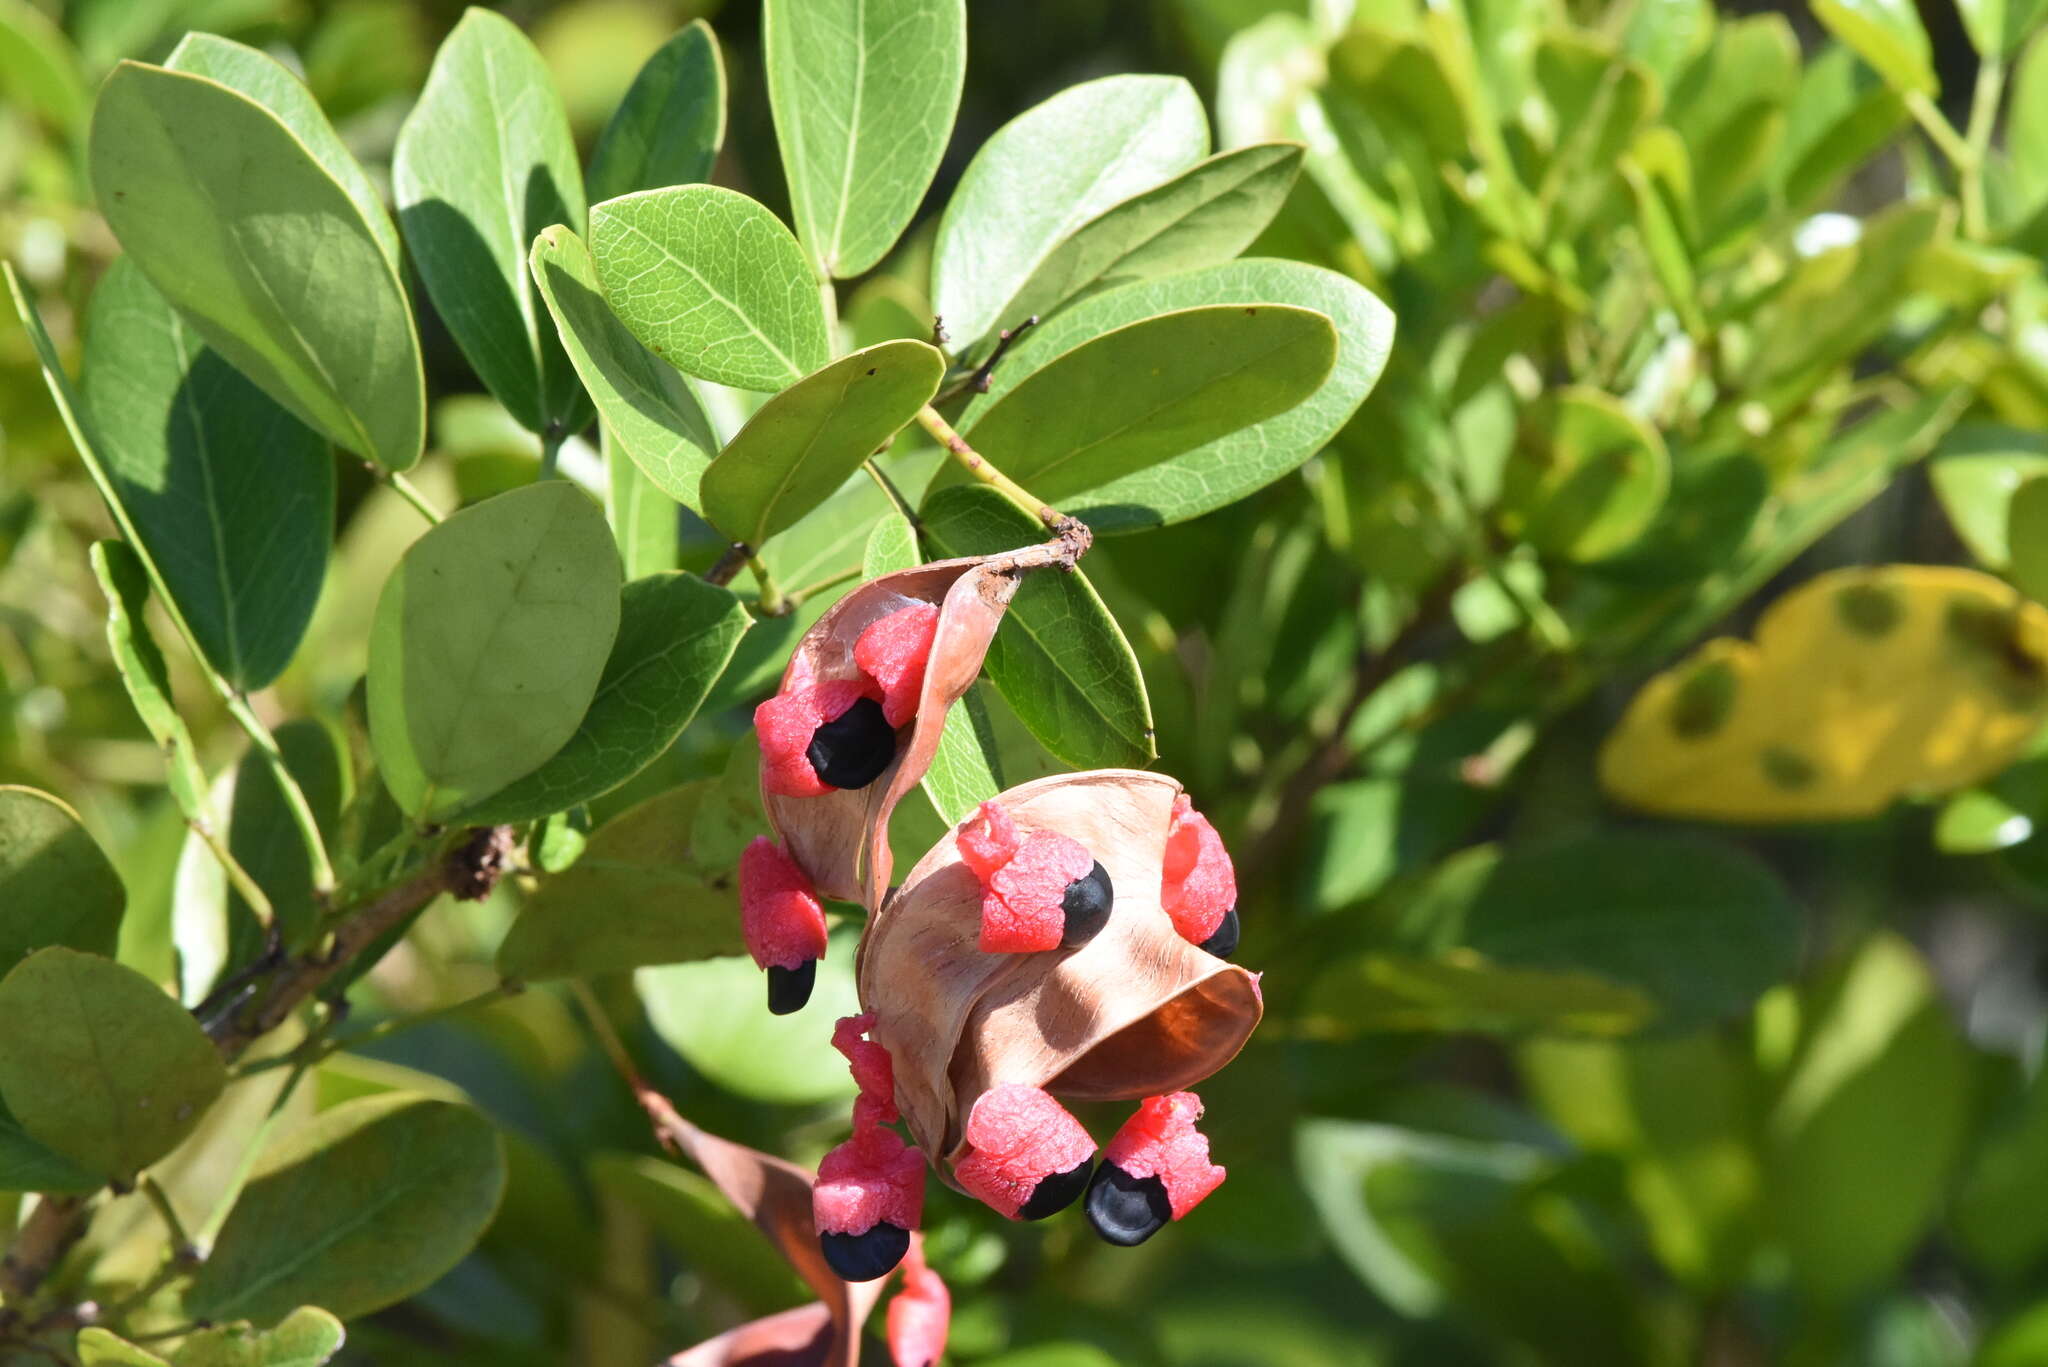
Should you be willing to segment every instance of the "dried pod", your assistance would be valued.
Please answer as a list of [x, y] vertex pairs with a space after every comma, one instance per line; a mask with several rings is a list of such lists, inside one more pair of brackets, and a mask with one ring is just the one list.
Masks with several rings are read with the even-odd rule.
[[855, 655], [863, 632], [875, 623], [916, 604], [935, 605], [938, 615], [915, 709], [898, 735], [894, 755], [878, 778], [860, 788], [831, 789], [818, 796], [796, 797], [762, 789], [763, 808], [782, 842], [824, 895], [876, 907], [889, 883], [892, 862], [887, 837], [889, 816], [903, 796], [923, 777], [936, 750], [948, 708], [971, 686], [1022, 572], [1058, 563], [1061, 548], [1053, 544], [1032, 546], [994, 556], [939, 561], [879, 577], [850, 591], [816, 622], [796, 646], [781, 682], [781, 692], [835, 683], [862, 685], [883, 696], [892, 714], [902, 716], [902, 681], [869, 679]]
[[1168, 776], [1144, 771], [1104, 770], [1041, 779], [1012, 789], [993, 799], [1022, 832], [1052, 831], [1079, 841], [1105, 869], [1116, 890], [1115, 911], [1084, 947], [1029, 954], [990, 954], [978, 949], [984, 889], [949, 832], [913, 869], [872, 920], [857, 957], [857, 978], [862, 1007], [876, 1016], [872, 1035], [894, 1059], [897, 1101], [910, 1132], [943, 1171], [965, 1152], [965, 1119], [978, 1097], [997, 1083], [1024, 1084], [1075, 1100], [1133, 1100], [1188, 1088], [1217, 1071], [1237, 1053], [1263, 1014], [1256, 976], [1189, 944], [1160, 905], [1165, 853], [1180, 785]]

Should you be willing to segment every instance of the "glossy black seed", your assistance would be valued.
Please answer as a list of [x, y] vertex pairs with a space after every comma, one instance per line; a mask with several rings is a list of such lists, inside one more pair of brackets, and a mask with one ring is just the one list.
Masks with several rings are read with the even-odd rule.
[[1018, 1218], [1027, 1221], [1042, 1220], [1070, 1206], [1088, 1186], [1094, 1162], [1092, 1153], [1072, 1169], [1043, 1177], [1037, 1184], [1030, 1198], [1018, 1211]]
[[838, 1276], [849, 1282], [866, 1282], [885, 1276], [899, 1264], [909, 1248], [910, 1231], [887, 1222], [879, 1222], [862, 1234], [820, 1233], [820, 1247], [827, 1263]]
[[819, 725], [805, 753], [821, 781], [835, 788], [858, 789], [867, 786], [882, 774], [896, 754], [896, 732], [887, 723], [880, 703], [870, 698], [861, 698], [834, 720]]
[[1198, 947], [1219, 958], [1228, 958], [1238, 947], [1240, 939], [1240, 923], [1237, 910], [1234, 906], [1228, 911], [1216, 931]]
[[1114, 900], [1113, 887], [1108, 873], [1098, 861], [1094, 863], [1089, 874], [1068, 884], [1062, 899], [1064, 926], [1061, 944], [1067, 947], [1077, 947], [1090, 941], [1107, 922]]
[[815, 980], [816, 960], [806, 960], [794, 969], [772, 966], [767, 969], [767, 997], [769, 1010], [776, 1015], [788, 1015], [800, 1010], [811, 997]]
[[1107, 1242], [1128, 1248], [1146, 1241], [1171, 1219], [1171, 1207], [1162, 1180], [1156, 1176], [1136, 1178], [1106, 1160], [1099, 1166], [1088, 1188], [1085, 1206], [1087, 1219], [1097, 1234]]

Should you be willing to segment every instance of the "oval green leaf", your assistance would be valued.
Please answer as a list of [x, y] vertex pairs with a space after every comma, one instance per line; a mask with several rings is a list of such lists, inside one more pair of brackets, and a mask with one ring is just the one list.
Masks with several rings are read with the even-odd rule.
[[519, 422], [535, 432], [576, 430], [582, 391], [542, 310], [526, 266], [529, 247], [540, 230], [559, 223], [580, 231], [587, 215], [580, 168], [566, 113], [544, 60], [518, 27], [502, 15], [470, 7], [437, 54], [422, 94], [399, 132], [391, 173], [405, 239], [435, 307], [485, 386]]
[[402, 809], [419, 820], [436, 820], [474, 804], [541, 766], [573, 736], [597, 688], [618, 630], [622, 582], [617, 552], [601, 511], [576, 486], [552, 480], [516, 489], [464, 510], [428, 532], [408, 550], [381, 593], [369, 645], [368, 706], [372, 742], [384, 780]]
[[195, 1127], [225, 1086], [225, 1069], [213, 1045], [192, 1016], [141, 974], [103, 957], [53, 946], [20, 961], [0, 983], [0, 1098], [28, 1135], [62, 1156], [110, 1180], [125, 1181], [175, 1148]]
[[[1040, 744], [1076, 769], [1143, 766], [1155, 757], [1151, 706], [1134, 651], [1084, 574], [1039, 571], [1024, 577], [986, 656], [985, 673]], [[969, 485], [937, 490], [921, 509], [922, 532], [935, 558], [990, 554], [1043, 540], [1044, 527], [987, 485]]]
[[591, 212], [591, 248], [600, 282], [614, 311], [639, 341], [685, 374], [744, 389], [776, 391], [823, 366], [830, 357], [826, 325], [816, 280], [795, 238], [768, 210], [743, 194], [705, 184], [635, 193], [597, 205]]
[[1934, 95], [1938, 90], [1929, 39], [1912, 0], [1813, 0], [1812, 11], [1818, 20], [1883, 76], [1887, 83], [1903, 94]]
[[1254, 259], [1110, 289], [1076, 304], [1029, 332], [996, 369], [989, 393], [971, 403], [961, 419], [967, 425], [1029, 377], [1098, 335], [1163, 314], [1205, 306], [1275, 304], [1315, 310], [1329, 316], [1339, 338], [1336, 361], [1323, 385], [1297, 406], [1141, 471], [1111, 481], [1063, 510], [1083, 518], [1099, 534], [1180, 522], [1237, 501], [1303, 464], [1343, 427], [1375, 385], [1386, 363], [1394, 336], [1394, 316], [1378, 298], [1345, 275], [1301, 263]]
[[[1038, 497], [1058, 506], [1100, 491], [1103, 487], [1290, 410], [1322, 386], [1335, 363], [1339, 341], [1329, 316], [1281, 304], [1200, 307], [1161, 315], [1105, 332], [1040, 366], [969, 418], [962, 432], [980, 453]], [[968, 476], [950, 465], [939, 482], [957, 482]]]
[[1547, 398], [1525, 417], [1522, 435], [1507, 466], [1502, 498], [1503, 525], [1544, 552], [1579, 562], [1596, 561], [1620, 552], [1636, 541], [1657, 515], [1670, 484], [1670, 460], [1660, 435], [1605, 392], [1570, 387]]
[[1927, 468], [1930, 483], [1956, 533], [1981, 566], [1998, 572], [2007, 568], [2012, 558], [2008, 534], [2011, 498], [2022, 484], [2048, 473], [2048, 435], [1990, 423], [1961, 424], [1947, 434]]
[[129, 258], [116, 261], [94, 293], [88, 313], [82, 391], [105, 469], [140, 543], [209, 664], [241, 691], [264, 688], [285, 669], [305, 632], [322, 588], [334, 517], [335, 475], [327, 444], [206, 345]]
[[675, 501], [660, 490], [623, 450], [608, 425], [600, 425], [600, 445], [606, 471], [606, 512], [619, 546], [624, 571], [628, 580], [675, 568], [680, 554], [681, 517]]
[[188, 1311], [205, 1319], [276, 1321], [306, 1303], [317, 1303], [346, 1318], [356, 1318], [395, 1303], [428, 1286], [468, 1254], [494, 1218], [505, 1183], [504, 1146], [488, 1119], [470, 1106], [399, 1092], [363, 1098], [336, 1106], [274, 1144], [260, 1158], [185, 1300]]
[[705, 778], [649, 799], [605, 823], [589, 839], [583, 855], [566, 870], [544, 879], [525, 905], [498, 952], [498, 967], [505, 976], [532, 981], [581, 976], [742, 953], [735, 868], [729, 861], [713, 867], [697, 858], [692, 848], [697, 812], [717, 781]]
[[171, 1367], [322, 1367], [339, 1352], [345, 1340], [344, 1326], [331, 1312], [309, 1305], [295, 1310], [272, 1329], [260, 1330], [244, 1323], [205, 1330], [184, 1339], [176, 1352]]
[[612, 311], [602, 295], [588, 248], [572, 231], [559, 225], [544, 230], [534, 241], [530, 262], [532, 273], [568, 355], [608, 429], [629, 458], [663, 493], [694, 510], [701, 507], [698, 482], [720, 445], [713, 427], [685, 378], [641, 345]]
[[1043, 319], [1071, 300], [1127, 283], [1221, 264], [1236, 258], [1271, 223], [1298, 177], [1303, 148], [1293, 143], [1262, 143], [1215, 155], [1162, 184], [1115, 205], [1065, 239], [1044, 259], [998, 316], [1011, 324], [1033, 315]]
[[339, 137], [306, 84], [267, 53], [212, 33], [190, 32], [182, 38], [165, 63], [167, 68], [205, 77], [244, 94], [274, 113], [346, 192], [396, 271], [399, 265], [401, 248], [398, 232], [374, 183]]
[[903, 233], [931, 184], [953, 126], [964, 78], [967, 42], [965, 0], [766, 0], [763, 12], [763, 44], [770, 102], [799, 237], [827, 275], [841, 279], [860, 275], [879, 262]]
[[703, 514], [727, 539], [758, 548], [823, 502], [881, 446], [906, 425], [934, 395], [945, 370], [945, 359], [930, 344], [898, 339], [845, 356], [768, 399], [705, 471], [702, 481]]
[[27, 787], [0, 784], [0, 973], [34, 951], [55, 945], [108, 956], [113, 955], [127, 896], [120, 876], [69, 806], [49, 794]]
[[1209, 132], [1201, 101], [1189, 83], [1176, 77], [1121, 75], [1075, 85], [1026, 111], [994, 133], [974, 156], [948, 204], [939, 226], [932, 271], [934, 306], [958, 353], [970, 351], [979, 339], [1023, 319], [1002, 316], [1005, 308], [1060, 243], [1106, 210], [1193, 165], [1209, 151]]
[[574, 735], [546, 763], [461, 817], [472, 825], [523, 823], [589, 801], [619, 786], [664, 754], [696, 713], [753, 620], [737, 595], [685, 573], [670, 571], [631, 582], [623, 589], [618, 631], [594, 696]]
[[593, 201], [602, 201], [637, 191], [707, 181], [723, 142], [726, 122], [726, 83], [720, 47], [709, 25], [698, 18], [671, 37], [644, 63], [595, 144], [589, 170], [589, 191]]
[[353, 199], [278, 116], [250, 97], [207, 78], [124, 61], [101, 88], [91, 128], [89, 159], [96, 198], [112, 229], [146, 274], [213, 348], [278, 401], [330, 440], [397, 472], [419, 458], [425, 432], [425, 397], [419, 345], [406, 295], [382, 244]]

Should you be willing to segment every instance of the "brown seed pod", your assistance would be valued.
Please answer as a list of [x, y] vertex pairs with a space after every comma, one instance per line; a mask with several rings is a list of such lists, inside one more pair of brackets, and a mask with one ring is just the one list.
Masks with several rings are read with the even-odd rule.
[[762, 806], [779, 839], [823, 895], [876, 907], [888, 886], [893, 864], [887, 836], [889, 818], [898, 802], [922, 779], [938, 746], [947, 712], [978, 676], [989, 645], [1024, 571], [1061, 563], [1062, 547], [1056, 541], [987, 557], [938, 561], [879, 577], [851, 590], [817, 621], [796, 645], [779, 687], [787, 689], [795, 682], [853, 680], [861, 676], [853, 654], [861, 632], [874, 622], [919, 601], [939, 606], [939, 617], [917, 709], [887, 770], [865, 788], [836, 790], [816, 797], [789, 797], [762, 788]]
[[951, 831], [920, 861], [872, 920], [859, 948], [857, 979], [862, 1008], [877, 1015], [871, 1037], [888, 1047], [894, 1061], [897, 1102], [912, 1134], [944, 1175], [964, 1147], [964, 1118], [976, 1098], [994, 1083], [1023, 1083], [1077, 1100], [1128, 1100], [1193, 1087], [1235, 1057], [1263, 1014], [1256, 976], [1197, 948], [1179, 935], [1159, 902], [1165, 845], [1179, 783], [1165, 775], [1135, 770], [1103, 770], [1045, 778], [1010, 789], [996, 798], [1022, 832], [1047, 829], [1080, 841], [1111, 876], [1115, 900], [1104, 929], [1080, 949], [995, 955], [978, 950], [982, 887], [958, 854]]

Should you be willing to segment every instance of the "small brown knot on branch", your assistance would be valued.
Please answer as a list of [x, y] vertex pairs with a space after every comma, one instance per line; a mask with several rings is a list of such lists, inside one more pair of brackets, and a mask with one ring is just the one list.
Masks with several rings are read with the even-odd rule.
[[476, 828], [469, 837], [449, 858], [447, 871], [448, 891], [458, 900], [478, 901], [488, 896], [504, 873], [516, 843], [515, 829], [508, 825]]
[[1012, 328], [1003, 329], [999, 334], [997, 344], [989, 356], [972, 376], [968, 387], [976, 393], [989, 393], [994, 369], [1015, 341], [1039, 322], [1039, 315], [1033, 314]]
[[1054, 533], [1060, 549], [1060, 557], [1057, 563], [1058, 568], [1070, 572], [1076, 570], [1079, 559], [1092, 547], [1093, 533], [1086, 523], [1077, 517], [1059, 514], [1056, 510], [1046, 508], [1041, 510], [1041, 517]]
[[732, 542], [704, 575], [705, 582], [715, 586], [725, 586], [731, 582], [752, 555], [752, 549], [742, 542]]

